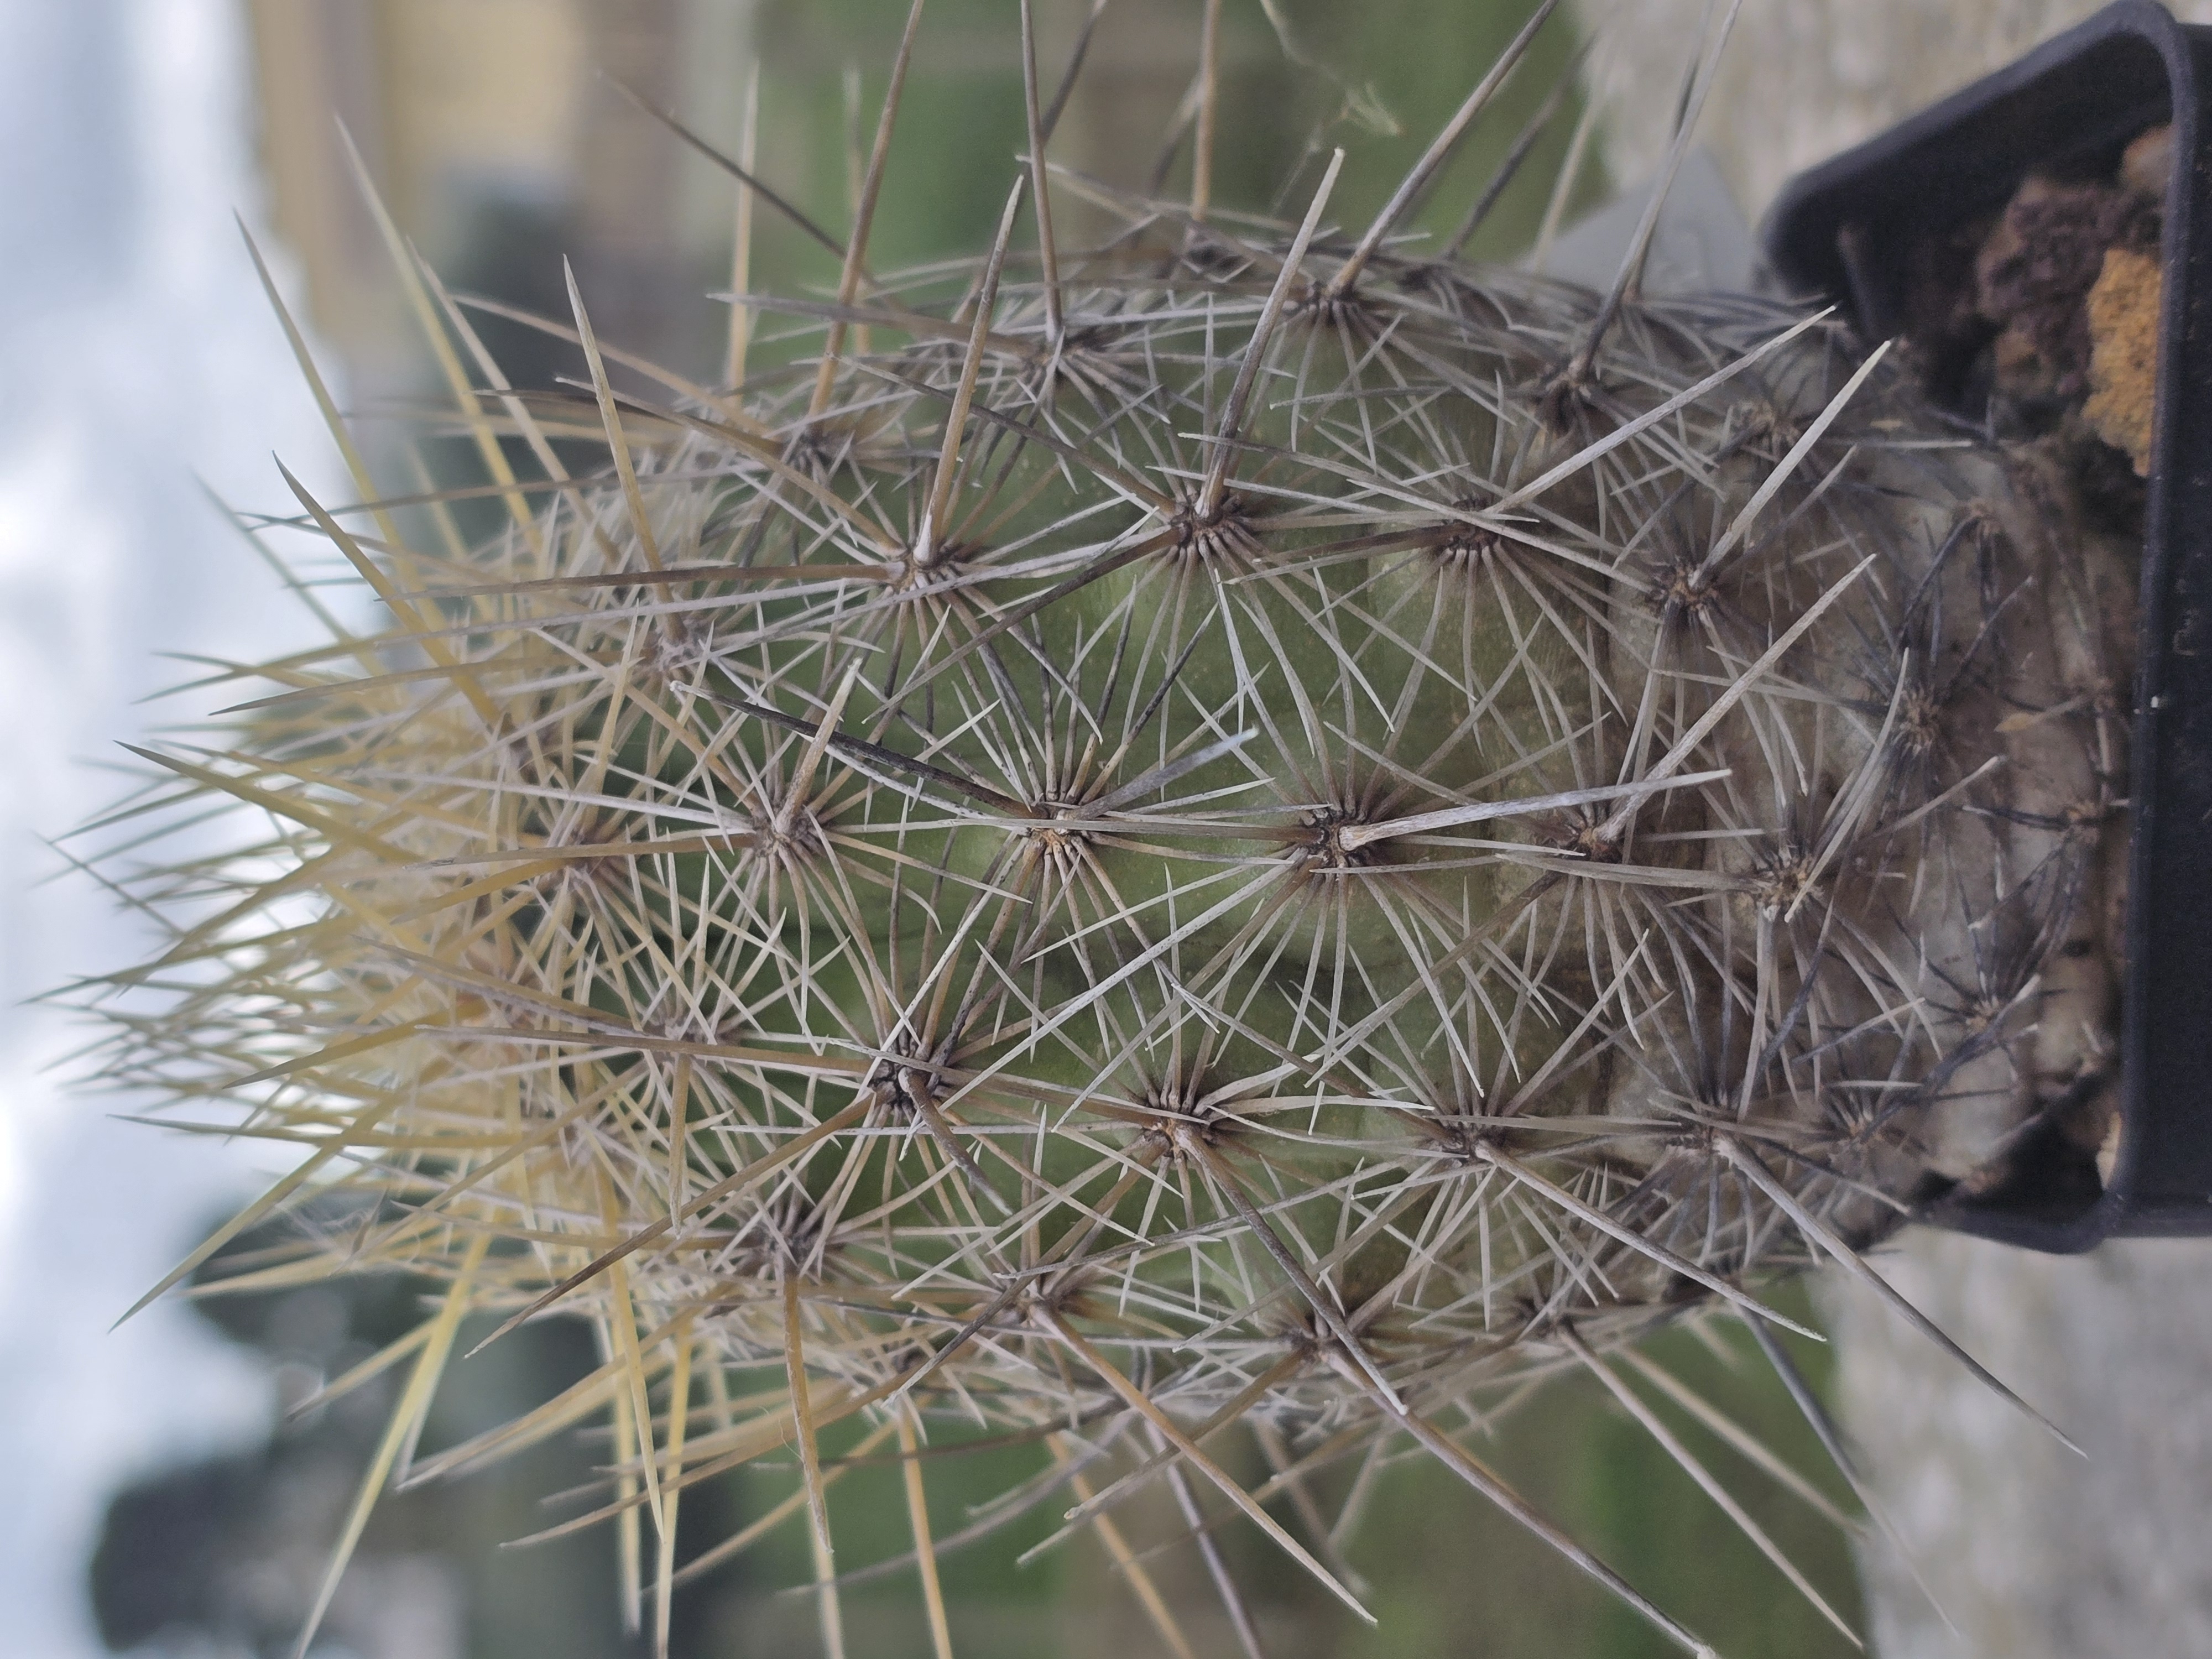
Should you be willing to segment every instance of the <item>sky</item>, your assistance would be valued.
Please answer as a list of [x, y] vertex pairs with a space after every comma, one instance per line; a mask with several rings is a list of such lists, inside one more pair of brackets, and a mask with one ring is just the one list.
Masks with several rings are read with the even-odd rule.
[[[120, 966], [145, 953], [149, 937], [47, 844], [122, 793], [118, 744], [202, 718], [225, 698], [211, 689], [155, 699], [195, 672], [161, 652], [255, 657], [311, 639], [310, 623], [202, 490], [252, 509], [287, 501], [272, 451], [325, 497], [338, 493], [334, 455], [250, 266], [233, 215], [261, 219], [242, 4], [230, 0], [0, 0], [0, 1651], [15, 1659], [85, 1659], [102, 1652], [84, 1596], [85, 1569], [106, 1495], [121, 1481], [185, 1456], [259, 1439], [270, 1409], [268, 1379], [183, 1308], [160, 1304], [112, 1333], [109, 1328], [224, 1209], [272, 1171], [271, 1154], [116, 1121], [130, 1103], [70, 1090], [66, 1055], [87, 1037], [82, 1024], [28, 1000], [79, 974]], [[281, 246], [270, 249], [283, 283], [290, 270]]]

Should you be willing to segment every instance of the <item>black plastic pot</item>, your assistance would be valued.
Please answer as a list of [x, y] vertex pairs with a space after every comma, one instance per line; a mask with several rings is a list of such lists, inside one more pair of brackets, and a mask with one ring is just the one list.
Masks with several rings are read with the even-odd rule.
[[1923, 1220], [2045, 1251], [2081, 1251], [2110, 1237], [2212, 1234], [2212, 168], [2205, 100], [2212, 94], [2212, 28], [2183, 26], [2150, 0], [2123, 0], [2011, 65], [1789, 184], [1769, 217], [1763, 236], [1770, 262], [1791, 288], [1840, 302], [1869, 342], [1900, 331], [1909, 259], [1950, 230], [2002, 207], [2029, 173], [2112, 165], [2129, 140], [2155, 123], [2173, 121], [2176, 161], [2164, 218], [2162, 306], [2141, 599], [2122, 1048], [2122, 1138], [2111, 1184], [2056, 1133], [2021, 1149], [2010, 1181], [1970, 1200], [1954, 1194], [1927, 1206]]

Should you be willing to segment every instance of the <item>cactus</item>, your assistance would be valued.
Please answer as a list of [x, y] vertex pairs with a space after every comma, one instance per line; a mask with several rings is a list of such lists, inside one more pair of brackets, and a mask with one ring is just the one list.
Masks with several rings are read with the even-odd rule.
[[[1165, 1620], [1113, 1510], [1140, 1486], [1170, 1488], [1216, 1567], [1209, 1526], [1236, 1514], [1364, 1614], [1328, 1530], [1285, 1525], [1261, 1501], [1340, 1461], [1418, 1446], [1693, 1653], [1700, 1641], [1529, 1507], [1471, 1449], [1488, 1407], [1535, 1377], [1590, 1372], [1711, 1492], [1732, 1501], [1627, 1381], [1626, 1346], [1668, 1321], [1741, 1318], [1786, 1371], [1765, 1287], [1826, 1256], [1854, 1272], [1930, 1182], [1982, 1179], [2046, 1099], [2054, 1060], [2034, 1030], [2045, 966], [2100, 916], [2100, 827], [2113, 815], [2124, 607], [2078, 577], [2047, 466], [1963, 434], [1831, 317], [1742, 296], [1639, 297], [1632, 258], [1608, 295], [1425, 252], [1392, 233], [1551, 8], [1547, 4], [1370, 226], [1331, 221], [1332, 162], [1295, 225], [1215, 210], [1200, 148], [1192, 204], [1127, 197], [1046, 164], [1049, 112], [1029, 56], [1030, 146], [986, 256], [897, 276], [871, 270], [864, 209], [832, 301], [742, 296], [727, 385], [648, 369], [659, 401], [618, 394], [572, 277], [586, 389], [556, 401], [510, 389], [459, 304], [392, 242], [508, 522], [480, 546], [411, 544], [392, 507], [302, 510], [388, 610], [391, 628], [279, 662], [222, 747], [161, 752], [154, 809], [181, 821], [242, 804], [264, 830], [126, 879], [173, 936], [154, 966], [122, 975], [105, 1075], [180, 1102], [244, 1103], [246, 1131], [312, 1147], [307, 1160], [179, 1266], [160, 1294], [257, 1222], [336, 1185], [366, 1207], [241, 1285], [399, 1267], [446, 1287], [430, 1322], [385, 1361], [410, 1370], [354, 1526], [405, 1455], [465, 1315], [587, 1314], [605, 1364], [541, 1412], [413, 1467], [410, 1479], [464, 1470], [590, 1417], [613, 1425], [606, 1517], [665, 1629], [684, 1489], [755, 1457], [795, 1456], [829, 1644], [839, 1642], [822, 1434], [848, 1419], [902, 1455], [925, 1596], [945, 1649], [918, 1449], [947, 1420], [1042, 1442], [1053, 1462], [986, 1519], [1073, 1503]], [[748, 368], [744, 328], [779, 315], [819, 333], [795, 362]], [[1122, 227], [1097, 248], [1058, 246], [1049, 207], [1078, 191]], [[1249, 1432], [1276, 1472], [1250, 1491], [1223, 1449]]]

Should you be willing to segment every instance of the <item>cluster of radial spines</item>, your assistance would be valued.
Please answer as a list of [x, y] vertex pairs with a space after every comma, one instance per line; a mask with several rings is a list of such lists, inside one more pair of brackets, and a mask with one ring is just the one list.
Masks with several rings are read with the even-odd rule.
[[[126, 1018], [110, 1071], [180, 1097], [252, 1101], [249, 1130], [316, 1145], [312, 1164], [392, 1207], [291, 1273], [396, 1264], [452, 1275], [477, 1308], [592, 1310], [611, 1357], [570, 1402], [617, 1415], [614, 1513], [663, 1525], [683, 1484], [796, 1441], [820, 1515], [814, 1436], [840, 1418], [936, 1413], [1051, 1437], [1066, 1471], [1114, 1459], [1218, 1478], [1197, 1448], [1224, 1414], [1265, 1424], [1289, 1471], [1376, 1455], [1406, 1434], [1495, 1486], [1435, 1423], [1705, 1302], [1765, 1318], [1748, 1285], [1893, 1225], [1953, 1078], [1987, 1080], [2068, 908], [2073, 842], [2009, 871], [1996, 753], [2004, 611], [2023, 559], [2002, 527], [2001, 469], [1917, 414], [1909, 389], [1828, 325], [1747, 301], [1606, 303], [1564, 286], [1126, 202], [1127, 233], [1095, 253], [940, 270], [838, 308], [818, 358], [648, 409], [600, 392], [568, 407], [484, 399], [528, 441], [605, 431], [611, 470], [547, 480], [489, 547], [365, 545], [311, 504], [347, 555], [381, 571], [395, 629], [288, 662], [228, 747], [168, 761], [187, 812], [227, 798], [268, 817], [265, 840], [144, 878], [142, 899], [177, 921], [159, 1014]], [[684, 1391], [696, 1370], [765, 1368], [780, 1403], [701, 1428]], [[1927, 906], [1967, 913], [1948, 933], [1915, 922]]]

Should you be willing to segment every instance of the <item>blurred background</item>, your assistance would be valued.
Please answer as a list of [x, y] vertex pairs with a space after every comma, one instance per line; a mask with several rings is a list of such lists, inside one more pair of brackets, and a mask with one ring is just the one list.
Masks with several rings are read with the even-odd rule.
[[[758, 173], [836, 235], [849, 223], [856, 149], [872, 131], [906, 6], [878, 0], [0, 0], [0, 1651], [25, 1659], [287, 1654], [391, 1395], [370, 1386], [331, 1408], [291, 1409], [419, 1317], [416, 1288], [399, 1281], [154, 1307], [111, 1333], [115, 1317], [281, 1163], [271, 1153], [123, 1121], [138, 1103], [67, 1093], [77, 1026], [31, 998], [143, 955], [147, 936], [54, 842], [121, 793], [116, 742], [190, 728], [227, 697], [195, 683], [216, 664], [266, 657], [314, 633], [270, 559], [328, 574], [312, 540], [255, 525], [286, 503], [271, 449], [326, 499], [350, 492], [238, 232], [249, 233], [389, 489], [410, 488], [387, 415], [426, 390], [426, 370], [338, 135], [343, 122], [401, 228], [456, 288], [558, 315], [571, 258], [603, 340], [706, 381], [720, 378], [737, 196], [732, 182], [623, 94], [673, 111], [710, 145], [738, 151], [747, 84], [759, 73]], [[1218, 199], [1255, 212], [1304, 198], [1329, 145], [1351, 148], [1337, 212], [1363, 222], [1528, 15], [1524, 0], [1230, 0]], [[590, 1433], [464, 1482], [402, 1493], [374, 1518], [314, 1651], [328, 1659], [621, 1655], [612, 1538], [592, 1531], [505, 1550], [563, 1515], [540, 1500], [592, 1479]], [[1233, 1537], [1273, 1655], [1644, 1656], [1665, 1644], [1459, 1486], [1412, 1458], [1375, 1481], [1349, 1552], [1385, 1618], [1371, 1632]], [[1504, 1425], [1495, 1461], [1583, 1540], [1735, 1659], [1851, 1650], [1633, 1425], [1594, 1390], [1568, 1384], [1528, 1402]], [[924, 23], [871, 254], [879, 269], [976, 250], [988, 236], [1024, 138], [1013, 0], [932, 0]], [[1169, 138], [1198, 52], [1196, 0], [1113, 0], [1052, 149], [1056, 160], [1126, 188], [1185, 188]], [[972, 1656], [1148, 1652], [1153, 1638], [1109, 1564], [1081, 1542], [1016, 1568], [1033, 1526], [945, 1559], [957, 1650]], [[1747, 1351], [1679, 1334], [1650, 1352], [1814, 1480], [1814, 1504], [1757, 1478], [1702, 1425], [1662, 1407], [1847, 1619], [1861, 1615], [1848, 1541], [1818, 1504], [1847, 1503], [1790, 1404]], [[792, 1528], [678, 1592], [672, 1646], [684, 1656], [814, 1651], [811, 1604], [779, 1591], [805, 1574], [805, 1535]], [[551, 1322], [455, 1367], [428, 1425], [426, 1453], [531, 1407], [593, 1362], [585, 1332]], [[1579, 44], [1564, 10], [1430, 198], [1419, 228], [1446, 234]], [[1582, 105], [1570, 96], [1470, 252], [1518, 258], [1538, 235]], [[843, 1567], [894, 1554], [905, 1542], [895, 1464], [860, 1462], [833, 1500]], [[846, 1612], [856, 1656], [926, 1652], [911, 1571], [854, 1589]], [[763, 208], [749, 283], [787, 293], [835, 284], [831, 257]], [[685, 1526], [702, 1548], [766, 1512], [793, 1484], [771, 1469], [686, 1498]], [[1021, 1451], [951, 1455], [931, 1481], [943, 1531], [1034, 1466]], [[1633, 143], [1601, 124], [1558, 203], [1569, 220], [1639, 173]], [[490, 322], [486, 338], [523, 386], [579, 372], [565, 348], [523, 325]], [[1196, 1632], [1229, 1652], [1230, 1635], [1195, 1569], [1157, 1563]], [[1085, 0], [1038, 0], [1041, 60], [1052, 80], [1090, 9]], [[1664, 103], [1694, 32], [1612, 64]], [[1061, 235], [1097, 229], [1066, 203]]]

